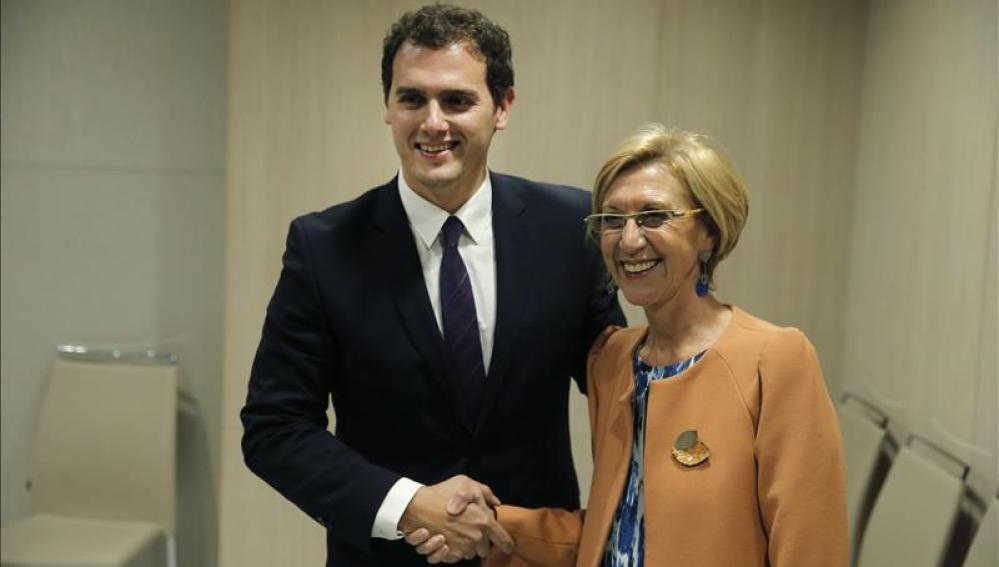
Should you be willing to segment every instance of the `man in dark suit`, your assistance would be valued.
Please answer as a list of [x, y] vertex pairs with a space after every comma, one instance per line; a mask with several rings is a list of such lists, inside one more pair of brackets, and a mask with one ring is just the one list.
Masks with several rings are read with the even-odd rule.
[[[476, 11], [436, 4], [402, 16], [385, 37], [382, 70], [386, 115], [402, 165], [399, 176], [351, 201], [292, 221], [281, 275], [268, 309], [243, 411], [243, 456], [251, 469], [327, 529], [328, 566], [422, 565], [427, 560], [398, 538], [421, 527], [447, 539], [431, 560], [453, 562], [486, 554], [490, 540], [506, 545], [510, 540], [485, 506], [501, 501], [522, 506], [578, 508], [579, 498], [568, 432], [568, 390], [571, 376], [584, 388], [586, 355], [593, 339], [605, 325], [624, 322], [593, 242], [586, 240], [582, 218], [589, 212], [588, 193], [494, 173], [485, 167], [492, 135], [506, 127], [514, 97], [510, 44], [506, 32]], [[446, 501], [458, 492], [477, 495], [477, 503], [455, 518], [445, 514]], [[331, 399], [337, 416], [335, 436], [327, 431], [326, 408]]]

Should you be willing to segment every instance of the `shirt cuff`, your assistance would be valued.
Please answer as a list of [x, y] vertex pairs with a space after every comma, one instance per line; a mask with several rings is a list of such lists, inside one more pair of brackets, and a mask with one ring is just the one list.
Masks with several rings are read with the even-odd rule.
[[389, 490], [376, 514], [371, 533], [371, 537], [392, 540], [401, 539], [405, 535], [398, 530], [399, 521], [415, 494], [423, 485], [405, 477], [401, 477]]

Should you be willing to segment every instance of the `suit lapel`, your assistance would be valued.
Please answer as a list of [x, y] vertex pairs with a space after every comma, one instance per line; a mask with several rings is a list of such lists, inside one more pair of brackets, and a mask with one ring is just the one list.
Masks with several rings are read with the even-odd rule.
[[[431, 307], [413, 235], [399, 197], [396, 181], [385, 186], [374, 209], [372, 237], [368, 247], [371, 258], [387, 258], [376, 271], [381, 281], [387, 282], [409, 338], [426, 363], [432, 378], [453, 402], [452, 407], [457, 409], [459, 400], [454, 400], [455, 389], [447, 376], [443, 341]], [[524, 294], [530, 272], [530, 231], [524, 229], [522, 215], [527, 207], [511, 180], [499, 175], [492, 175], [493, 189], [493, 226], [496, 269], [496, 321], [493, 352], [487, 375], [482, 409], [471, 433], [478, 433], [486, 421], [500, 394], [505, 377], [515, 353], [516, 345], [525, 314], [529, 312], [529, 295]]]
[[522, 224], [522, 215], [527, 208], [510, 179], [500, 175], [491, 174], [493, 187], [493, 224], [496, 271], [496, 321], [493, 352], [487, 375], [482, 410], [475, 428], [476, 434], [480, 431], [492, 410], [498, 397], [515, 350], [516, 342], [528, 308], [526, 304], [529, 298], [523, 293], [530, 271], [528, 263], [530, 246], [528, 231]]
[[430, 374], [443, 391], [450, 393], [453, 389], [446, 379], [443, 341], [428, 297], [422, 269], [411, 229], [399, 196], [396, 181], [386, 185], [374, 210], [374, 232], [369, 247], [369, 256], [379, 264], [379, 280], [386, 283], [398, 309], [402, 324], [411, 341], [426, 363]]

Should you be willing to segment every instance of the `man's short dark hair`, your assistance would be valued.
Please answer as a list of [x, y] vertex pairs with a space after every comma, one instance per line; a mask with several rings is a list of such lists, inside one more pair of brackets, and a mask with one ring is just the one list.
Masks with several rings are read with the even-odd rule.
[[407, 41], [420, 47], [441, 48], [457, 43], [469, 42], [486, 61], [486, 82], [494, 102], [497, 106], [513, 83], [512, 50], [508, 34], [504, 29], [475, 10], [444, 4], [433, 4], [404, 14], [390, 29], [384, 38], [381, 75], [384, 95], [387, 104], [392, 81], [394, 58], [400, 47]]

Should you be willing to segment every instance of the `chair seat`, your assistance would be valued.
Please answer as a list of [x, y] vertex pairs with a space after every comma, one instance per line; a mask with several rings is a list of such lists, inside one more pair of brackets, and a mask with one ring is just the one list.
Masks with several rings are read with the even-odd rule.
[[36, 515], [19, 522], [3, 527], [0, 545], [0, 563], [4, 567], [53, 567], [66, 566], [109, 567], [113, 566], [132, 567], [162, 566], [165, 553], [165, 534], [157, 523], [144, 522], [99, 520], [47, 515]]
[[962, 481], [906, 446], [899, 450], [877, 499], [859, 551], [858, 567], [935, 567], [941, 564], [963, 491]]

